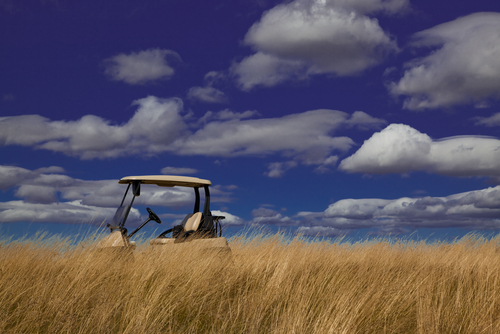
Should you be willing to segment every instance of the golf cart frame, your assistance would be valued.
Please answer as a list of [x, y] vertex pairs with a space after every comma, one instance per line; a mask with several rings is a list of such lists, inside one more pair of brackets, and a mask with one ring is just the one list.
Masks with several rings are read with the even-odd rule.
[[[148, 175], [146, 176], [130, 176], [120, 179], [118, 183], [128, 185], [120, 205], [115, 214], [111, 223], [106, 225], [110, 228], [111, 235], [101, 243], [101, 247], [128, 247], [134, 245], [128, 240], [149, 222], [154, 221], [161, 225], [161, 219], [148, 207], [147, 210], [149, 214], [148, 219], [132, 232], [128, 234], [125, 224], [133, 204], [136, 197], [140, 196], [141, 184], [155, 184], [161, 187], [173, 187], [177, 186], [193, 188], [195, 193], [195, 201], [193, 212], [187, 215], [183, 220], [181, 224], [174, 227], [163, 232], [155, 239], [151, 240], [151, 245], [159, 245], [173, 242], [178, 243], [200, 239], [219, 238], [224, 239], [227, 246], [227, 241], [222, 236], [222, 230], [220, 221], [226, 217], [222, 216], [212, 216], [210, 209], [210, 193], [209, 188], [211, 181], [192, 177], [164, 175]], [[200, 211], [200, 188], [203, 188], [205, 197], [204, 202], [203, 211]], [[132, 187], [132, 199], [128, 205], [124, 205], [128, 192]], [[166, 236], [171, 233], [171, 238]]]

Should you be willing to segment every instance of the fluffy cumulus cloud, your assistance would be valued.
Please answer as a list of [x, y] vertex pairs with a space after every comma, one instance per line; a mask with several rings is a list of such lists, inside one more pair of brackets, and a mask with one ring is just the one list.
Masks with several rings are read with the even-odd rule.
[[239, 86], [244, 90], [249, 90], [258, 85], [270, 87], [285, 81], [292, 79], [303, 79], [308, 77], [302, 62], [298, 60], [282, 59], [278, 57], [261, 52], [257, 52], [256, 54], [247, 57], [238, 63], [233, 63], [230, 70], [232, 74], [236, 76]]
[[245, 223], [244, 219], [227, 212], [218, 210], [212, 210], [211, 213], [215, 216], [221, 216], [225, 217], [220, 223], [224, 226], [232, 225], [230, 226], [236, 226], [245, 224]]
[[[296, 160], [306, 164], [323, 164], [333, 150], [346, 151], [355, 144], [349, 137], [335, 137], [330, 135], [343, 126], [353, 126], [349, 122], [353, 118], [349, 114], [334, 110], [320, 109], [297, 114], [288, 115], [278, 118], [256, 119], [243, 120], [239, 119], [230, 119], [226, 121], [213, 121], [208, 123], [202, 128], [187, 138], [173, 143], [172, 147], [178, 154], [191, 155], [228, 156], [263, 155], [280, 154], [286, 157], [292, 157]], [[372, 126], [377, 127], [385, 121], [374, 119]], [[360, 126], [365, 127], [365, 123], [361, 121]]]
[[391, 14], [404, 10], [408, 5], [408, 1], [361, 0], [357, 1], [333, 0], [296, 0], [289, 3], [279, 5], [264, 13], [260, 21], [254, 24], [245, 36], [244, 43], [252, 47], [256, 53], [231, 66], [231, 73], [236, 76], [238, 83], [243, 90], [248, 90], [257, 85], [272, 86], [289, 79], [302, 79], [314, 74], [330, 73], [340, 76], [355, 75], [368, 68], [378, 64], [390, 53], [397, 51], [396, 43], [379, 25], [377, 20], [364, 14], [379, 12]]
[[[110, 181], [85, 181], [72, 178], [63, 174], [64, 170], [56, 166], [34, 170], [29, 170], [24, 168], [12, 166], [0, 166], [0, 189], [14, 189], [15, 196], [22, 199], [0, 203], [0, 221], [7, 222], [27, 221], [32, 222], [79, 223], [88, 223], [99, 224], [113, 216], [115, 209], [106, 207], [106, 203], [97, 201], [97, 205], [91, 205], [83, 203], [85, 198], [92, 197], [92, 194], [100, 189], [111, 186]], [[138, 212], [134, 210], [131, 214], [132, 219], [138, 219]], [[118, 206], [119, 194], [115, 199], [113, 206]]]
[[287, 161], [285, 162], [277, 162], [271, 163], [268, 167], [269, 171], [265, 173], [264, 174], [272, 178], [278, 178], [282, 177], [284, 173], [288, 170], [297, 166], [297, 162], [295, 161]]
[[475, 13], [434, 27], [415, 34], [414, 46], [432, 48], [430, 54], [423, 58], [416, 59], [408, 64], [408, 68], [400, 80], [390, 85], [390, 90], [393, 95], [400, 96], [406, 96], [404, 107], [408, 109], [420, 109], [446, 107], [469, 103], [475, 103], [479, 106], [484, 105], [490, 99], [500, 99], [500, 13]]
[[198, 124], [205, 124], [210, 121], [226, 121], [234, 119], [241, 119], [250, 118], [259, 115], [257, 111], [253, 111], [249, 110], [244, 112], [234, 112], [228, 109], [226, 109], [221, 111], [217, 112], [208, 111], [205, 115], [198, 120]]
[[489, 117], [477, 117], [475, 118], [476, 122], [475, 124], [477, 125], [481, 125], [489, 127], [493, 127], [500, 126], [500, 113], [495, 113], [495, 114]]
[[334, 0], [326, 1], [324, 0], [320, 3], [324, 3], [328, 6], [347, 9], [348, 10], [352, 10], [362, 14], [370, 14], [374, 13], [381, 12], [392, 15], [393, 14], [403, 13], [408, 10], [410, 5], [409, 0]]
[[229, 100], [225, 93], [218, 89], [212, 86], [219, 81], [224, 80], [224, 75], [220, 73], [215, 71], [211, 71], [205, 75], [205, 86], [201, 87], [197, 86], [190, 88], [187, 95], [188, 99], [195, 101], [199, 101], [207, 103], [228, 103]]
[[209, 112], [196, 122], [186, 123], [191, 119], [183, 115], [183, 105], [180, 99], [162, 99], [151, 96], [133, 102], [138, 109], [128, 122], [121, 124], [114, 124], [97, 116], [87, 115], [76, 121], [53, 121], [37, 115], [29, 115], [0, 118], [0, 145], [21, 145], [58, 152], [83, 159], [103, 158], [112, 158], [130, 155], [154, 155], [166, 152], [179, 155], [218, 156], [222, 157], [278, 155], [287, 159], [308, 164], [331, 164], [333, 151], [347, 151], [355, 144], [349, 137], [334, 136], [335, 131], [344, 128], [356, 128], [363, 130], [370, 128], [377, 128], [386, 122], [358, 111], [351, 115], [340, 111], [321, 109], [275, 118], [248, 119], [258, 115], [255, 111], [235, 112], [225, 110], [215, 113]]
[[[0, 165], [0, 189], [5, 190], [12, 189], [19, 200], [0, 203], [0, 221], [7, 222], [27, 221], [31, 222], [80, 223], [100, 224], [111, 219], [123, 196], [126, 186], [118, 184], [117, 180], [81, 180], [67, 176], [62, 168], [56, 166], [34, 170], [30, 170], [20, 167]], [[194, 193], [192, 189], [179, 187], [169, 188], [160, 187], [153, 185], [142, 185], [141, 195], [135, 199], [134, 205], [160, 206], [178, 209], [186, 207], [190, 208], [194, 202]], [[232, 196], [231, 187], [213, 187], [212, 196], [212, 202], [229, 202]], [[138, 209], [133, 208], [129, 218], [129, 224], [136, 224], [142, 219]]]
[[187, 96], [190, 100], [195, 100], [204, 102], [209, 103], [227, 103], [228, 101], [227, 96], [223, 92], [216, 88], [210, 86], [200, 87], [196, 86], [189, 89]]
[[249, 223], [256, 226], [261, 225], [265, 225], [286, 226], [293, 226], [297, 225], [297, 221], [292, 218], [285, 215], [275, 210], [263, 207], [252, 210], [253, 220]]
[[[116, 209], [95, 207], [83, 205], [78, 201], [72, 201], [60, 203], [43, 204], [31, 203], [27, 203], [23, 201], [10, 201], [8, 202], [0, 202], [0, 221], [5, 222], [48, 222], [53, 223], [76, 224], [82, 223], [87, 224], [100, 225], [111, 220]], [[135, 221], [139, 220], [138, 210], [132, 209], [129, 215], [129, 221]]]
[[254, 228], [262, 228], [261, 230], [264, 231], [267, 229], [261, 227], [268, 225], [281, 226], [296, 226], [298, 222], [291, 217], [282, 214], [275, 210], [267, 208], [261, 207], [252, 211], [253, 218], [249, 221], [225, 211], [217, 210], [211, 210], [212, 215], [221, 216], [225, 217], [221, 222], [223, 226], [240, 226], [244, 225], [251, 226]]
[[358, 229], [367, 228], [376, 229], [378, 234], [396, 234], [405, 233], [414, 229], [427, 227], [432, 228], [459, 227], [473, 229], [498, 229], [500, 225], [500, 186], [485, 189], [456, 194], [444, 197], [401, 198], [392, 200], [382, 199], [344, 199], [331, 204], [324, 212], [316, 213], [305, 212], [298, 215], [304, 225], [303, 232], [310, 231], [319, 232], [330, 229], [332, 235], [337, 235]]
[[120, 54], [105, 60], [106, 67], [105, 72], [112, 80], [121, 81], [134, 85], [141, 84], [161, 79], [168, 79], [174, 75], [174, 69], [169, 65], [168, 58], [180, 60], [180, 56], [175, 52], [170, 50], [152, 49], [135, 53], [125, 54]]
[[136, 101], [132, 104], [138, 108], [134, 115], [126, 124], [113, 124], [109, 121], [95, 115], [87, 115], [75, 121], [53, 121], [38, 115], [28, 115], [0, 118], [0, 145], [16, 145], [31, 146], [85, 159], [102, 158], [112, 158], [129, 155], [140, 154], [153, 154], [164, 152], [167, 146], [183, 134], [187, 127], [181, 115], [183, 107], [182, 101], [178, 99], [162, 99], [151, 96]]
[[440, 140], [433, 140], [429, 136], [414, 129], [407, 125], [399, 124], [391, 124], [383, 130], [376, 133], [370, 138], [351, 156], [340, 162], [339, 169], [347, 172], [373, 174], [404, 173], [415, 171], [423, 171], [445, 175], [466, 177], [475, 176], [487, 176], [498, 179], [500, 175], [500, 140], [495, 138], [474, 136], [465, 136], [445, 138]]

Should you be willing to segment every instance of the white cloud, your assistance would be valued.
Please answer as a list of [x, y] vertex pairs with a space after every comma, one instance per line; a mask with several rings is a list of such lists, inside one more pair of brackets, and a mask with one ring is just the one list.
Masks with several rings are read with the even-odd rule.
[[211, 201], [213, 203], [225, 203], [232, 202], [233, 200], [233, 191], [239, 188], [235, 185], [226, 185], [228, 186], [216, 184], [210, 187]]
[[379, 64], [389, 53], [397, 51], [396, 43], [380, 27], [377, 20], [362, 14], [376, 11], [395, 12], [402, 10], [409, 3], [405, 1], [383, 1], [363, 0], [352, 2], [343, 1], [305, 0], [296, 0], [290, 3], [281, 4], [264, 13], [261, 19], [250, 28], [244, 39], [245, 44], [250, 46], [258, 52], [231, 66], [231, 73], [237, 77], [238, 83], [243, 90], [248, 90], [257, 85], [273, 86], [286, 80], [307, 78], [309, 75], [330, 73], [342, 76], [355, 75], [370, 67]]
[[407, 97], [404, 103], [404, 108], [411, 109], [429, 109], [471, 103], [475, 103], [479, 106], [484, 105], [488, 99], [500, 99], [500, 13], [475, 13], [434, 27], [420, 32], [414, 35], [415, 40], [414, 45], [418, 47], [440, 47], [436, 50], [432, 50], [428, 56], [411, 62], [400, 81], [389, 86], [392, 94], [398, 96], [403, 95]]
[[0, 189], [5, 190], [12, 187], [28, 178], [33, 177], [34, 173], [31, 171], [23, 168], [12, 166], [4, 166], [0, 165]]
[[339, 160], [338, 156], [330, 156], [324, 160], [322, 165], [318, 166], [314, 171], [317, 173], [321, 174], [330, 172], [333, 171], [329, 168], [332, 167], [333, 167], [337, 164], [338, 158]]
[[210, 121], [216, 120], [220, 120], [225, 121], [223, 120], [242, 119], [249, 118], [260, 114], [256, 111], [250, 111], [250, 110], [243, 112], [234, 112], [228, 109], [226, 109], [221, 111], [217, 112], [208, 111], [205, 115], [198, 120], [198, 124], [205, 124]]
[[382, 199], [346, 199], [338, 201], [332, 204], [322, 213], [299, 213], [298, 217], [302, 218], [302, 223], [307, 223], [312, 227], [331, 228], [346, 231], [364, 228], [373, 228], [384, 234], [391, 234], [405, 233], [417, 228], [432, 228], [461, 227], [471, 229], [498, 229], [500, 225], [500, 186], [456, 194], [445, 197], [401, 198], [392, 200]]
[[[105, 222], [109, 222], [117, 209], [109, 208], [95, 207], [83, 205], [78, 201], [60, 203], [42, 204], [28, 203], [24, 201], [10, 201], [8, 202], [0, 202], [0, 221], [5, 222], [43, 222], [73, 224], [87, 224], [100, 225]], [[139, 218], [138, 210], [132, 209], [129, 215], [129, 220], [136, 222]]]
[[[15, 188], [15, 196], [23, 199], [21, 200], [0, 203], [0, 222], [15, 222], [19, 221], [36, 222], [69, 223], [86, 223], [99, 224], [106, 219], [111, 219], [118, 205], [119, 198], [123, 195], [123, 191], [114, 194], [113, 208], [106, 207], [108, 203], [97, 201], [97, 205], [87, 205], [82, 203], [86, 197], [92, 197], [93, 193], [112, 182], [117, 184], [117, 181], [87, 181], [75, 179], [56, 173], [65, 172], [62, 168], [54, 166], [46, 168], [41, 168], [33, 171], [19, 167], [0, 165], [0, 189], [6, 189]], [[58, 193], [64, 199], [68, 202], [59, 202], [57, 198]], [[136, 209], [130, 217], [139, 217]]]
[[124, 54], [120, 54], [105, 60], [106, 68], [105, 73], [112, 79], [118, 81], [123, 81], [131, 85], [142, 84], [161, 79], [168, 79], [173, 76], [174, 70], [168, 63], [166, 58], [169, 57], [180, 59], [179, 55], [175, 52], [170, 50], [150, 49], [149, 50], [132, 53], [128, 55]]
[[187, 95], [188, 99], [195, 101], [199, 101], [207, 103], [228, 103], [229, 100], [225, 93], [218, 89], [212, 86], [218, 82], [223, 81], [226, 77], [226, 75], [220, 72], [215, 71], [211, 71], [206, 74], [204, 78], [205, 83], [205, 87], [198, 87], [198, 86], [190, 88]]
[[[41, 204], [58, 203], [57, 194], [63, 199], [71, 201], [78, 200], [86, 201], [101, 192], [100, 198], [94, 201], [93, 205], [101, 207], [117, 207], [119, 198], [124, 194], [116, 180], [86, 181], [72, 178], [66, 175], [60, 174], [64, 172], [62, 168], [55, 166], [33, 170], [33, 171], [19, 167], [0, 165], [0, 174], [6, 178], [0, 178], [0, 187], [5, 190], [11, 188], [15, 188], [15, 196], [21, 198], [28, 203]], [[101, 195], [105, 193], [107, 198]]]
[[194, 169], [195, 168], [183, 167], [166, 167], [161, 170], [162, 175], [163, 174], [170, 175], [183, 175], [194, 174], [198, 173], [198, 170]]
[[244, 120], [235, 119], [223, 122], [210, 122], [187, 139], [179, 140], [172, 145], [172, 150], [179, 154], [190, 155], [225, 156], [235, 156], [281, 154], [285, 156], [291, 156], [305, 163], [315, 164], [322, 163], [332, 150], [346, 151], [355, 143], [348, 137], [333, 137], [329, 134], [341, 127], [348, 118], [348, 114], [338, 111], [322, 109], [275, 118]]
[[289, 161], [285, 162], [276, 162], [269, 164], [269, 168], [268, 166], [269, 171], [263, 174], [266, 175], [272, 178], [278, 178], [282, 177], [284, 173], [288, 170], [297, 166], [297, 162], [293, 161]]
[[433, 140], [428, 136], [404, 124], [392, 124], [380, 132], [377, 132], [370, 138], [351, 156], [343, 160], [340, 164], [339, 169], [349, 172], [373, 174], [404, 173], [415, 171], [423, 171], [445, 175], [466, 177], [475, 176], [485, 176], [496, 177], [500, 176], [500, 140], [495, 138], [474, 136], [465, 136], [445, 138], [440, 140]]
[[352, 115], [350, 119], [345, 122], [350, 127], [356, 127], [361, 130], [368, 130], [377, 127], [385, 125], [387, 123], [385, 120], [376, 118], [369, 115], [361, 111], [355, 111]]
[[250, 223], [250, 224], [257, 225], [261, 224], [265, 225], [288, 226], [295, 226], [297, 223], [297, 221], [274, 210], [266, 208], [261, 207], [252, 211], [252, 216], [254, 217]]
[[22, 197], [28, 203], [32, 203], [47, 204], [57, 202], [56, 195], [56, 191], [54, 187], [47, 186], [31, 185], [21, 185], [15, 193], [15, 197]]
[[247, 57], [239, 63], [233, 63], [230, 69], [231, 73], [237, 77], [238, 83], [243, 90], [249, 90], [255, 86], [260, 85], [270, 87], [291, 79], [303, 79], [307, 77], [306, 69], [303, 63], [298, 60], [282, 59], [278, 57], [260, 52]]
[[366, 199], [362, 200], [348, 199], [344, 199], [331, 204], [325, 212], [325, 217], [338, 217], [354, 219], [367, 219], [373, 216], [376, 211], [381, 207], [386, 206], [393, 201], [378, 199]]
[[60, 138], [62, 135], [60, 130], [57, 126], [58, 122], [53, 122], [46, 118], [38, 115], [20, 115], [22, 116], [4, 117], [0, 118], [0, 145], [13, 145], [32, 146], [41, 142]]
[[210, 86], [218, 82], [224, 81], [226, 78], [226, 74], [223, 72], [213, 71], [209, 71], [204, 77], [206, 84], [210, 85]]
[[48, 167], [44, 167], [34, 170], [35, 173], [46, 174], [60, 174], [65, 173], [65, 172], [64, 168], [57, 166], [52, 166]]
[[408, 11], [410, 5], [409, 0], [330, 0], [328, 1], [321, 1], [329, 6], [343, 8], [347, 10], [353, 10], [359, 13], [368, 14], [378, 12], [383, 12], [387, 14], [396, 14]]
[[247, 110], [247, 111], [239, 113], [240, 112], [233, 112], [227, 109], [220, 111], [215, 115], [215, 119], [224, 120], [239, 119], [243, 119], [252, 117], [258, 115], [258, 112], [256, 111]]
[[489, 117], [477, 117], [475, 118], [476, 122], [475, 124], [478, 125], [483, 125], [489, 127], [491, 127], [500, 126], [500, 113], [495, 113], [495, 114]]
[[180, 99], [164, 99], [151, 96], [134, 101], [133, 105], [139, 107], [131, 119], [126, 124], [116, 125], [97, 116], [87, 115], [76, 121], [52, 121], [38, 115], [28, 115], [0, 118], [0, 144], [31, 146], [85, 159], [102, 158], [113, 158], [126, 155], [153, 154], [164, 152], [169, 144], [182, 135], [187, 127], [181, 115], [183, 104]]
[[[358, 111], [351, 115], [340, 111], [321, 109], [274, 118], [246, 119], [258, 115], [257, 111], [234, 112], [226, 109], [216, 113], [208, 112], [200, 119], [189, 124], [183, 115], [183, 102], [179, 99], [162, 99], [151, 96], [133, 102], [137, 110], [128, 122], [121, 124], [113, 124], [109, 121], [93, 115], [87, 115], [76, 121], [53, 121], [37, 115], [14, 116], [0, 118], [0, 145], [16, 145], [31, 146], [85, 159], [103, 159], [134, 155], [144, 155], [149, 156], [167, 152], [180, 155], [221, 156], [221, 157], [279, 155], [291, 160], [308, 164], [332, 164], [332, 151], [347, 151], [355, 144], [349, 137], [333, 136], [338, 129], [355, 127], [360, 129], [377, 128], [386, 122]], [[194, 133], [188, 129], [194, 129]]]
[[245, 224], [245, 221], [241, 218], [232, 214], [218, 210], [212, 210], [211, 212], [213, 216], [222, 216], [226, 217], [222, 220], [221, 219], [221, 224], [224, 226], [230, 225], [232, 226], [241, 225]]
[[228, 103], [228, 99], [226, 95], [220, 90], [210, 86], [200, 87], [196, 86], [189, 89], [187, 96], [189, 99], [209, 103]]

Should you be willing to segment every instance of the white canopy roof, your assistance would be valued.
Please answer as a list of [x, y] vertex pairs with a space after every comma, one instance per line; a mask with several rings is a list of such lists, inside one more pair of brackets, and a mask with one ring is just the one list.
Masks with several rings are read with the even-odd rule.
[[205, 185], [211, 185], [211, 181], [197, 178], [195, 177], [178, 176], [172, 175], [148, 175], [144, 176], [130, 176], [120, 179], [119, 184], [126, 184], [131, 183], [134, 181], [141, 181], [142, 184], [155, 184], [159, 186], [168, 187], [180, 186], [187, 187], [202, 187]]

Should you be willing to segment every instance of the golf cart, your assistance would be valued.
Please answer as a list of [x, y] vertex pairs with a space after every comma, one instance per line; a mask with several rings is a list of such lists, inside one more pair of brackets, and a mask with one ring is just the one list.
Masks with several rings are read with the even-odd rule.
[[[226, 252], [230, 252], [227, 239], [222, 236], [221, 222], [225, 217], [212, 215], [210, 209], [210, 195], [209, 188], [211, 181], [193, 177], [160, 175], [150, 175], [146, 176], [131, 176], [120, 179], [119, 183], [128, 185], [120, 205], [115, 214], [111, 223], [107, 225], [110, 229], [110, 235], [101, 240], [97, 246], [101, 249], [105, 248], [135, 250], [135, 243], [129, 239], [152, 220], [161, 225], [161, 220], [151, 209], [147, 208], [149, 216], [147, 220], [129, 234], [126, 228], [124, 227], [131, 208], [136, 197], [140, 196], [141, 184], [155, 184], [161, 187], [173, 187], [177, 186], [193, 188], [195, 193], [195, 202], [193, 212], [187, 215], [180, 224], [163, 232], [149, 242], [151, 246], [165, 248], [180, 244], [186, 244], [180, 247], [195, 247], [205, 249], [209, 249]], [[204, 189], [205, 198], [203, 211], [200, 211], [200, 188]], [[132, 198], [129, 205], [124, 205], [128, 192], [132, 187]]]

